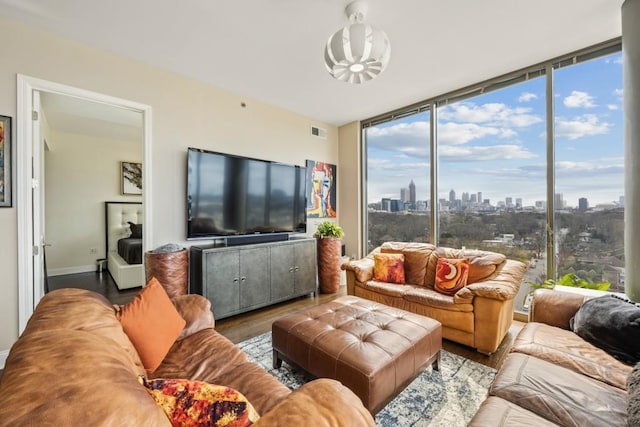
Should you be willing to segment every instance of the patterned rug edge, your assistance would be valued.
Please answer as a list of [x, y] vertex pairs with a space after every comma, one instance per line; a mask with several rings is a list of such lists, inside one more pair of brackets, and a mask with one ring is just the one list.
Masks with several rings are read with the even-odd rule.
[[[430, 367], [419, 376], [392, 401], [376, 415], [376, 425], [385, 427], [466, 426], [486, 396], [488, 389], [496, 374], [496, 370], [443, 350], [441, 360], [440, 371], [433, 371]], [[271, 333], [268, 332], [237, 344], [252, 360], [292, 390], [301, 386], [305, 382], [303, 374], [294, 371], [292, 367], [285, 362], [280, 369], [272, 369], [272, 360]]]

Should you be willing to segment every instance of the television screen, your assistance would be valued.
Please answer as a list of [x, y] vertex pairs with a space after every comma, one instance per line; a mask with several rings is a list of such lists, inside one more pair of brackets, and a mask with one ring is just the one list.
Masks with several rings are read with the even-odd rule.
[[187, 197], [187, 238], [197, 238], [239, 236], [262, 233], [290, 233], [306, 231], [305, 167], [296, 166], [191, 148], [188, 150]]

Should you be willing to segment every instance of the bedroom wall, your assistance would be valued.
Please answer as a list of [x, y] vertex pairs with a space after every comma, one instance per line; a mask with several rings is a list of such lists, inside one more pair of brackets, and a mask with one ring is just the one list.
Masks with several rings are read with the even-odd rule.
[[[105, 258], [104, 201], [142, 202], [142, 196], [121, 195], [120, 161], [142, 162], [142, 141], [126, 141], [53, 131], [49, 136], [52, 148], [45, 152], [45, 224], [46, 240], [51, 246], [46, 249], [48, 274], [54, 276], [95, 270], [97, 258]], [[98, 253], [91, 253], [94, 248]]]
[[[23, 74], [150, 105], [153, 110], [152, 178], [153, 182], [152, 207], [153, 222], [152, 238], [154, 247], [170, 242], [185, 244], [185, 222], [186, 150], [189, 146], [303, 165], [306, 159], [321, 160], [339, 165], [338, 132], [336, 127], [250, 98], [167, 72], [4, 19], [0, 19], [0, 36], [4, 41], [0, 66], [0, 114], [16, 117], [16, 73]], [[18, 330], [17, 212], [15, 208], [0, 209], [0, 270], [4, 279], [0, 282], [0, 366], [2, 357], [17, 338]], [[311, 135], [311, 125], [327, 128], [327, 139], [323, 140]], [[307, 228], [312, 232], [316, 229], [312, 222]], [[15, 198], [28, 196], [23, 194], [14, 194]], [[241, 102], [246, 102], [246, 108], [241, 107]]]

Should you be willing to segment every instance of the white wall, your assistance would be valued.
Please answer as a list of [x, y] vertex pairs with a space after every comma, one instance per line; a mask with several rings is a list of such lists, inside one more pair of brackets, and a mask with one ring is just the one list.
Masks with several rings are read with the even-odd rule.
[[[142, 202], [142, 196], [121, 195], [120, 161], [142, 162], [142, 141], [125, 141], [52, 131], [47, 140], [52, 148], [45, 152], [45, 228], [46, 243], [52, 245], [46, 249], [48, 275], [52, 276], [94, 270], [98, 258], [106, 258], [105, 249], [105, 226], [104, 201], [119, 201]], [[97, 254], [89, 253], [96, 248]]]
[[[16, 117], [16, 73], [23, 74], [150, 105], [153, 110], [153, 137], [152, 154], [153, 206], [145, 207], [153, 210], [153, 247], [170, 242], [185, 244], [185, 220], [186, 150], [189, 146], [303, 165], [306, 159], [322, 160], [338, 165], [338, 131], [336, 127], [242, 96], [167, 72], [9, 21], [0, 18], [0, 38], [4, 40], [0, 65], [0, 114]], [[8, 349], [16, 339], [18, 330], [17, 212], [15, 208], [0, 209], [0, 265], [2, 276], [0, 283], [0, 351]], [[327, 129], [327, 140], [322, 140], [310, 135], [311, 124]], [[28, 197], [24, 193], [13, 197]], [[246, 102], [246, 108], [241, 107], [241, 102]]]

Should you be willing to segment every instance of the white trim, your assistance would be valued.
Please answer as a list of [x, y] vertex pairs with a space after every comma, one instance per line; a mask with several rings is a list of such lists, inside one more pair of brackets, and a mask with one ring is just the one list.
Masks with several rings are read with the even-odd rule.
[[152, 117], [151, 106], [135, 102], [36, 78], [17, 74], [17, 128], [16, 193], [18, 248], [18, 336], [22, 333], [37, 301], [33, 286], [32, 225], [33, 219], [31, 203], [31, 160], [33, 155], [32, 138], [32, 114], [33, 104], [32, 95], [34, 91], [38, 91], [74, 97], [140, 112], [143, 117], [144, 138], [143, 147], [143, 199], [145, 231], [143, 241], [143, 250], [151, 247], [152, 223], [151, 213], [152, 199], [151, 177]]
[[4, 350], [0, 351], [0, 369], [4, 369], [7, 357], [8, 357], [9, 351], [10, 350]]
[[97, 268], [97, 265], [84, 265], [82, 266], [67, 267], [52, 269], [48, 269], [48, 275], [49, 277], [73, 274], [83, 273], [96, 272]]

